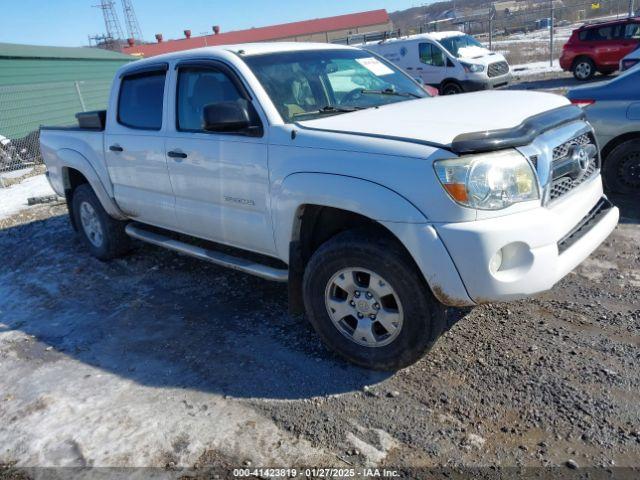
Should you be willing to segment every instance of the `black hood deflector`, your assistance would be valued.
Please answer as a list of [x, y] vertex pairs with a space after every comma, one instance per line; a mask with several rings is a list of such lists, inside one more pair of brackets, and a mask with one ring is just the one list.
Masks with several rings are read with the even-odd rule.
[[518, 126], [511, 128], [461, 134], [455, 137], [451, 144], [450, 150], [458, 154], [485, 152], [508, 148], [524, 146], [530, 143], [539, 135], [549, 130], [570, 122], [585, 119], [585, 114], [581, 108], [573, 105], [568, 105], [529, 117]]

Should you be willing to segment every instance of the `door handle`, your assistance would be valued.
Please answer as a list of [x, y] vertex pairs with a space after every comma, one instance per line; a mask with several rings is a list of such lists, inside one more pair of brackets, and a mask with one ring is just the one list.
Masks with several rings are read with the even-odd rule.
[[117, 145], [111, 145], [109, 148], [110, 151], [117, 152], [122, 152], [123, 150], [123, 148], [121, 146]]
[[187, 158], [188, 155], [186, 153], [175, 151], [169, 151], [167, 155], [172, 158], [183, 159]]
[[413, 70], [413, 67], [406, 67], [406, 70]]

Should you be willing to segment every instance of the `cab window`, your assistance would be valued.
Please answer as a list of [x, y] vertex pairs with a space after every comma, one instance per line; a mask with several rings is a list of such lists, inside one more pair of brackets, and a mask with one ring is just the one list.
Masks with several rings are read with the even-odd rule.
[[224, 72], [211, 68], [189, 68], [180, 68], [178, 77], [177, 98], [177, 129], [183, 131], [203, 131], [203, 112], [206, 105], [222, 102], [237, 101], [244, 98], [234, 84]]
[[130, 128], [146, 130], [160, 130], [162, 126], [164, 89], [166, 73], [162, 71], [127, 76], [121, 81], [118, 105], [118, 123]]
[[432, 44], [428, 43], [419, 43], [419, 56], [421, 63], [427, 64], [432, 66], [441, 67], [445, 65], [444, 59], [444, 55], [441, 49]]

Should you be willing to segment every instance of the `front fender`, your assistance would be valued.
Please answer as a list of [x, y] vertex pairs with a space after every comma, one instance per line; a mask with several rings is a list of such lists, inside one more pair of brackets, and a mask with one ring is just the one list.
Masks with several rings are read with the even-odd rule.
[[274, 238], [279, 258], [288, 262], [289, 244], [294, 236], [294, 227], [297, 221], [297, 212], [301, 206], [310, 204], [335, 208], [350, 211], [380, 222], [396, 222], [422, 224], [428, 222], [425, 216], [412, 204], [398, 193], [379, 184], [354, 177], [322, 173], [296, 173], [287, 176], [273, 192], [274, 218]]
[[110, 185], [105, 186], [98, 174], [88, 159], [76, 151], [69, 149], [60, 149], [56, 153], [61, 165], [59, 175], [65, 190], [70, 188], [68, 173], [66, 169], [71, 168], [80, 172], [87, 180], [96, 194], [102, 205], [110, 216], [119, 220], [123, 220], [128, 218], [118, 207], [113, 197], [113, 192]]

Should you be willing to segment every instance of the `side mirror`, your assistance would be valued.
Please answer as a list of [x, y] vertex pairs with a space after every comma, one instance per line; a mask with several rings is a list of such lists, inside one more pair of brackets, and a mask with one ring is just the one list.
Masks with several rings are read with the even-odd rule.
[[250, 111], [251, 105], [245, 100], [229, 101], [221, 102], [205, 105], [203, 111], [203, 127], [205, 131], [210, 132], [233, 133], [248, 133], [251, 129], [252, 125]]

